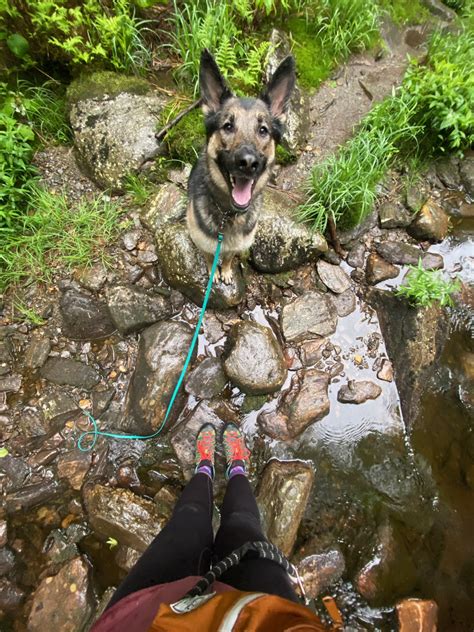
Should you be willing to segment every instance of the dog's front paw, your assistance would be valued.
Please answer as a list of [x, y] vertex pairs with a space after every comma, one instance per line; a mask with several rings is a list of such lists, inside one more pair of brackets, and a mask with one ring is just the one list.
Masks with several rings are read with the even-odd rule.
[[228, 267], [223, 267], [220, 271], [220, 279], [224, 284], [229, 285], [233, 283], [233, 274], [232, 269], [229, 265]]

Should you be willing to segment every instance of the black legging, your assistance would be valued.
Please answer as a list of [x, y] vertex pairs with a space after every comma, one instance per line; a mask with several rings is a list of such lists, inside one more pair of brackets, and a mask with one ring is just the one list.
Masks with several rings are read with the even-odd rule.
[[[185, 578], [192, 575], [201, 576], [209, 570], [211, 559], [220, 560], [237, 548], [249, 541], [266, 541], [260, 522], [259, 511], [250, 484], [244, 475], [236, 475], [228, 483], [221, 511], [221, 523], [214, 542], [212, 527], [213, 491], [212, 481], [206, 474], [196, 474], [185, 488], [177, 502], [171, 519], [146, 550], [113, 595], [107, 607], [108, 608], [127, 595], [144, 588]], [[263, 592], [280, 596], [298, 602], [298, 598], [291, 585], [288, 575], [282, 567], [269, 559], [244, 559], [221, 576], [220, 580], [240, 590]]]

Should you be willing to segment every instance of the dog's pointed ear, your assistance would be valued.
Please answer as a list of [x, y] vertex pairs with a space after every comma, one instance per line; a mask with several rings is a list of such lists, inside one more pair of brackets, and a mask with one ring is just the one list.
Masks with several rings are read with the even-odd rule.
[[202, 101], [202, 107], [205, 114], [218, 111], [225, 100], [231, 97], [232, 95], [216, 62], [213, 57], [207, 49], [202, 50], [199, 75], [201, 97]]
[[282, 61], [271, 78], [266, 88], [260, 97], [269, 107], [271, 114], [283, 122], [284, 120], [290, 97], [296, 81], [295, 68], [295, 62], [293, 56], [290, 55]]

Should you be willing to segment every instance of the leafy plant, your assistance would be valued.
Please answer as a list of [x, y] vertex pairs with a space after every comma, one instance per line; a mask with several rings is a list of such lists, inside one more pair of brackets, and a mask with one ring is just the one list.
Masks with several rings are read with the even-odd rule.
[[139, 206], [144, 204], [151, 195], [151, 183], [147, 179], [139, 175], [131, 174], [126, 178], [125, 185], [125, 189], [131, 196], [135, 204]]
[[66, 101], [64, 88], [58, 81], [50, 80], [41, 85], [33, 85], [23, 80], [18, 80], [16, 95], [17, 105], [43, 142], [53, 142], [67, 145], [71, 140], [71, 130], [66, 117]]
[[40, 326], [44, 325], [46, 321], [37, 313], [34, 309], [30, 308], [21, 301], [15, 301], [14, 304], [15, 309], [22, 315], [23, 319], [29, 321], [32, 325]]
[[442, 306], [450, 306], [453, 304], [452, 295], [460, 290], [461, 285], [459, 280], [444, 280], [440, 271], [436, 271], [424, 270], [421, 257], [417, 266], [411, 266], [403, 284], [395, 292], [396, 295], [405, 297], [413, 304], [419, 307], [428, 307], [437, 302]]
[[110, 549], [112, 549], [119, 545], [118, 540], [112, 537], [109, 537], [106, 542]]
[[118, 233], [120, 229], [119, 220], [122, 210], [105, 195], [98, 197], [91, 201], [84, 201], [72, 206], [64, 195], [53, 194], [37, 186], [33, 186], [29, 195], [28, 204], [29, 212], [24, 215], [14, 231], [4, 233], [0, 255], [0, 290], [27, 277], [39, 280], [49, 280], [55, 269], [61, 266], [69, 270], [76, 266], [89, 266], [97, 256], [106, 264], [108, 263], [105, 247]]

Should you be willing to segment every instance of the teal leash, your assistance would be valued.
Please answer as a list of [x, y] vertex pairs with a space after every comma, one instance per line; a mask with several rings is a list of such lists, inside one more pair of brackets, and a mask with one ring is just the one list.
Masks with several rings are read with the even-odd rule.
[[[223, 233], [218, 233], [218, 240], [211, 271], [199, 317], [185, 362], [173, 392], [163, 420], [159, 428], [153, 434], [145, 435], [122, 434], [100, 431], [94, 418], [88, 411], [82, 409], [83, 414], [87, 416], [93, 428], [93, 430], [83, 432], [80, 436], [77, 443], [79, 450], [87, 452], [93, 449], [100, 435], [101, 436], [123, 440], [145, 440], [153, 438], [159, 435], [162, 431], [167, 421], [178, 393], [183, 381], [195, 347], [198, 339], [199, 333], [204, 317], [211, 292], [214, 276], [218, 265], [223, 239]], [[93, 436], [93, 440], [86, 446], [83, 445], [84, 438]]]

